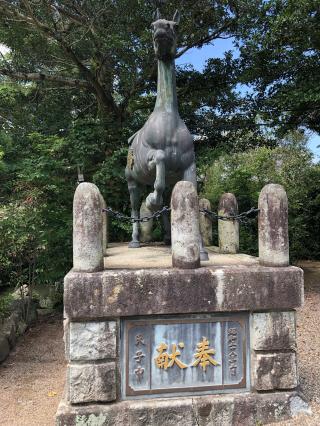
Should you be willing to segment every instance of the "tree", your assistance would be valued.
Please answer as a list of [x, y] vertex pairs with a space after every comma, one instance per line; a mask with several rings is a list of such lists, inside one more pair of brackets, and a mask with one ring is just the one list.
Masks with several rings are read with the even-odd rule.
[[[317, 258], [320, 254], [320, 240], [316, 236], [320, 231], [320, 195], [319, 191], [320, 183], [320, 165], [314, 162], [312, 155], [306, 147], [307, 140], [303, 134], [299, 132], [288, 133], [284, 139], [278, 141], [278, 147], [270, 148], [265, 146], [248, 150], [246, 152], [221, 155], [207, 170], [203, 191], [203, 195], [211, 201], [213, 210], [217, 210], [220, 197], [224, 192], [231, 192], [236, 195], [240, 211], [247, 211], [253, 206], [257, 206], [259, 194], [264, 185], [271, 183], [278, 183], [284, 186], [288, 196], [289, 206], [289, 229], [290, 251], [291, 261], [300, 258]], [[241, 225], [240, 246], [243, 251], [257, 255], [257, 221], [253, 220], [247, 226]]]
[[[30, 0], [10, 1], [0, 0], [0, 42], [9, 47], [9, 53], [0, 57], [0, 234], [0, 273], [4, 283], [15, 277], [19, 268], [28, 274], [29, 263], [35, 261], [37, 282], [61, 280], [71, 263], [71, 213], [77, 166], [83, 170], [86, 180], [97, 183], [110, 207], [128, 213], [129, 201], [124, 173], [128, 138], [143, 125], [153, 107], [156, 88], [156, 66], [149, 27], [155, 7], [153, 3], [131, 0], [103, 1], [99, 0], [73, 1]], [[221, 155], [232, 154], [259, 147], [263, 150], [273, 148], [279, 143], [273, 131], [265, 131], [265, 123], [287, 129], [289, 121], [288, 104], [294, 101], [275, 83], [280, 83], [291, 90], [290, 81], [282, 81], [281, 55], [272, 51], [277, 42], [276, 26], [268, 50], [260, 33], [268, 35], [263, 23], [273, 26], [278, 9], [280, 15], [290, 10], [290, 2], [278, 1], [276, 10], [274, 0], [198, 1], [184, 0], [181, 4], [182, 18], [177, 56], [181, 56], [190, 49], [212, 43], [219, 38], [234, 37], [241, 46], [241, 58], [235, 58], [227, 51], [222, 59], [211, 58], [201, 73], [190, 67], [179, 67], [176, 72], [180, 113], [194, 135], [199, 174], [205, 176], [207, 170]], [[113, 222], [111, 228], [111, 239], [126, 240], [130, 226]], [[301, 58], [297, 53], [301, 42], [291, 35], [292, 52], [286, 66]], [[170, 17], [175, 12], [176, 1], [161, 1], [163, 16]], [[239, 82], [253, 84], [258, 93], [245, 97], [239, 90]], [[315, 129], [311, 121], [294, 119], [291, 126], [305, 125]], [[311, 62], [307, 59], [309, 73], [308, 88], [312, 89]], [[267, 91], [270, 84], [281, 89], [273, 93]], [[306, 21], [306, 11], [298, 4], [297, 8]], [[260, 47], [264, 53], [262, 62], [259, 54]]]
[[304, 126], [316, 132], [320, 132], [320, 15], [319, 2], [312, 0], [270, 0], [263, 2], [256, 2], [256, 15], [250, 19], [244, 18], [239, 26], [238, 43], [241, 54], [241, 64], [243, 71], [240, 81], [253, 86], [252, 107], [255, 111], [259, 111], [262, 117], [284, 133], [300, 126]]
[[[149, 2], [119, 0], [115, 2], [107, 2], [99, 0], [87, 1], [37, 1], [23, 0], [16, 2], [0, 0], [1, 24], [0, 40], [13, 51], [9, 62], [3, 61], [0, 71], [2, 75], [21, 81], [39, 81], [85, 91], [89, 94], [89, 105], [96, 98], [100, 111], [112, 114], [120, 124], [132, 110], [131, 100], [134, 96], [153, 90], [156, 69], [149, 30], [154, 6]], [[230, 36], [236, 25], [237, 16], [234, 8], [223, 1], [213, 6], [211, 1], [204, 0], [197, 2], [185, 1], [182, 10], [184, 17], [182, 23], [180, 44], [177, 56], [180, 56], [193, 47], [199, 47], [220, 37]], [[164, 9], [165, 13], [174, 13], [174, 4], [168, 4]]]

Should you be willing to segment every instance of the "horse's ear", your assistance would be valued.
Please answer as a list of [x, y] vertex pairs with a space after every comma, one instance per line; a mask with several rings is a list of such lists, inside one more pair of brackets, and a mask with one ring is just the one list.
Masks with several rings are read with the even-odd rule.
[[154, 13], [153, 18], [155, 21], [161, 19], [161, 15], [159, 9], [158, 7]]
[[179, 11], [177, 9], [173, 17], [173, 21], [177, 24], [179, 24], [180, 23], [181, 15]]

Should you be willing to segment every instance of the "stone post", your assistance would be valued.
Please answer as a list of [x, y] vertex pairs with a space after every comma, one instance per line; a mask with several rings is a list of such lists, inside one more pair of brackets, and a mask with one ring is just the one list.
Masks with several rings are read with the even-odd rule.
[[[219, 244], [220, 252], [233, 254], [238, 253], [239, 249], [239, 222], [236, 220], [218, 220], [218, 228]], [[218, 214], [221, 216], [228, 216], [238, 214], [238, 206], [236, 198], [233, 193], [225, 193], [221, 196], [218, 208]]]
[[[152, 239], [153, 219], [152, 219], [147, 222], [141, 222], [140, 225], [140, 241], [143, 242], [148, 242], [152, 241]], [[153, 214], [152, 213], [146, 206], [145, 200], [141, 205], [140, 212], [140, 218], [143, 217], [149, 217]]]
[[103, 222], [102, 207], [103, 209], [102, 197], [97, 187], [91, 183], [84, 182], [79, 184], [75, 192], [73, 204], [73, 267], [75, 271], [91, 272], [103, 270], [103, 257], [104, 253], [103, 242]]
[[192, 182], [184, 181], [179, 181], [175, 186], [172, 193], [171, 204], [171, 228], [172, 250], [172, 261], [173, 267], [188, 269], [196, 268], [200, 267], [200, 239], [199, 216], [199, 204], [196, 190]]
[[[199, 217], [200, 227], [200, 232], [202, 236], [204, 245], [207, 246], [211, 246], [212, 244], [212, 222], [208, 216], [202, 213], [201, 212]], [[199, 200], [199, 207], [200, 209], [204, 209], [211, 210], [211, 205], [209, 200], [207, 199], [203, 198]]]
[[258, 221], [259, 233], [259, 261], [261, 265], [268, 266], [285, 266], [289, 265], [289, 249], [288, 226], [288, 202], [286, 193], [283, 187], [277, 184], [267, 184], [262, 190], [259, 197], [258, 207], [260, 208]]

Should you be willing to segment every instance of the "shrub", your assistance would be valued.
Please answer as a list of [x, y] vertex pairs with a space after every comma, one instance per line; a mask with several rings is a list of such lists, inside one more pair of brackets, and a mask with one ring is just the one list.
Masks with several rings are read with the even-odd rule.
[[[290, 251], [292, 259], [303, 258], [316, 258], [320, 256], [320, 191], [320, 164], [313, 161], [312, 155], [303, 143], [297, 143], [287, 144], [283, 143], [275, 148], [262, 147], [250, 150], [244, 153], [229, 155], [225, 154], [215, 161], [211, 167], [207, 170], [202, 195], [210, 200], [213, 207], [216, 211], [221, 194], [225, 192], [233, 192], [237, 198], [240, 211], [244, 211], [253, 206], [257, 206], [259, 194], [263, 186], [269, 183], [277, 183], [283, 185], [288, 194], [289, 206], [289, 223]], [[257, 226], [255, 222], [246, 227], [241, 226], [240, 241], [241, 250], [254, 254], [257, 254]]]
[[10, 294], [12, 293], [10, 293], [6, 294], [0, 295], [0, 323], [10, 314], [12, 306], [13, 300], [13, 296]]

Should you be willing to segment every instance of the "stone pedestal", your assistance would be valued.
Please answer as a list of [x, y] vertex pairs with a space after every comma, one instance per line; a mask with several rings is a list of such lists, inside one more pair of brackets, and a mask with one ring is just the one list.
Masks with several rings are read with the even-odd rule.
[[[262, 267], [257, 258], [241, 254], [220, 254], [209, 248], [209, 261], [199, 268], [183, 270], [172, 268], [170, 249], [163, 246], [142, 248], [129, 253], [125, 245], [111, 246], [105, 259], [106, 269], [100, 272], [70, 272], [65, 278], [65, 341], [68, 364], [66, 391], [57, 413], [56, 421], [58, 426], [81, 425], [138, 425], [184, 425], [253, 425], [287, 419], [308, 407], [297, 392], [298, 380], [296, 361], [295, 309], [303, 303], [303, 271], [296, 267]], [[214, 339], [221, 339], [221, 347], [210, 338], [211, 358], [217, 363], [191, 364], [187, 358], [201, 352], [188, 347], [193, 337], [178, 335], [183, 328], [195, 323], [194, 330], [202, 324], [213, 324], [216, 330]], [[155, 355], [175, 353], [181, 365], [160, 364]], [[230, 381], [223, 372], [219, 378], [220, 368], [232, 374], [236, 365], [241, 365], [240, 378]], [[170, 382], [169, 386], [149, 375], [151, 370]], [[208, 371], [216, 371], [212, 382], [203, 379]], [[203, 386], [188, 382], [188, 376], [204, 381]], [[174, 324], [176, 332], [168, 333], [162, 324]], [[135, 341], [130, 343], [130, 330], [136, 326]], [[147, 328], [153, 326], [154, 347]], [[161, 351], [160, 345], [167, 337], [167, 349]], [[203, 339], [202, 330], [193, 342]], [[242, 334], [236, 335], [237, 321]], [[128, 369], [128, 360], [137, 366]], [[144, 382], [145, 378], [150, 378], [150, 385]]]

